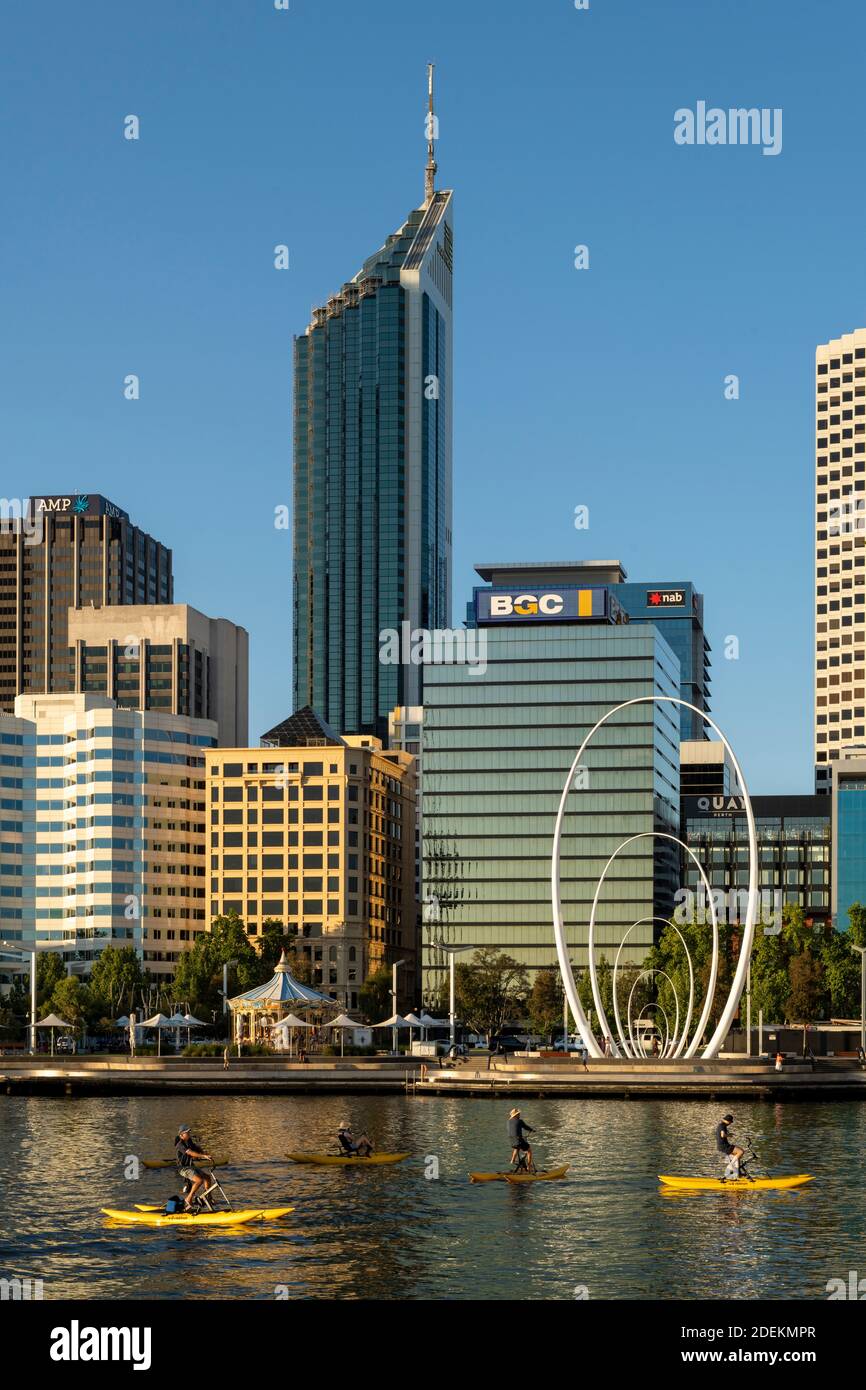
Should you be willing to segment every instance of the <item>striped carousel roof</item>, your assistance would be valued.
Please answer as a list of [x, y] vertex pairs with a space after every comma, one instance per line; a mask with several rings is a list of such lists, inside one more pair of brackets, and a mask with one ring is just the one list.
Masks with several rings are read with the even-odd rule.
[[230, 1007], [277, 1008], [291, 1004], [328, 1004], [334, 1006], [338, 1002], [328, 996], [297, 980], [290, 972], [284, 951], [270, 981], [229, 1000]]

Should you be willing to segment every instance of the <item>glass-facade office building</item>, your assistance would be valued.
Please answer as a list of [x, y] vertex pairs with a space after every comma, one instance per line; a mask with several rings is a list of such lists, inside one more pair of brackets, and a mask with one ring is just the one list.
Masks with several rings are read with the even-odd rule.
[[[703, 617], [703, 597], [689, 581], [665, 581], [661, 583], [637, 583], [623, 582], [612, 586], [613, 591], [628, 614], [631, 623], [654, 623], [660, 627], [680, 663], [680, 693], [682, 698], [700, 710], [710, 711], [710, 648], [704, 632]], [[705, 738], [705, 726], [699, 715], [682, 707], [679, 713], [682, 740], [692, 740]]]
[[833, 853], [833, 914], [838, 929], [847, 931], [849, 924], [848, 909], [856, 902], [866, 907], [866, 757], [850, 757], [835, 762], [831, 765], [834, 836]]
[[[435, 922], [424, 929], [424, 995], [430, 1000], [445, 986], [446, 956], [434, 943], [496, 948], [515, 957], [531, 972], [556, 965], [550, 890], [550, 861], [555, 821], [565, 777], [584, 736], [611, 707], [638, 696], [679, 693], [678, 660], [658, 628], [617, 622], [618, 607], [601, 587], [563, 596], [575, 617], [550, 620], [519, 600], [522, 590], [476, 590], [486, 642], [485, 666], [433, 664], [426, 667], [423, 737], [423, 864], [425, 899], [436, 902]], [[585, 755], [586, 783], [571, 791], [562, 846], [562, 902], [575, 967], [587, 966], [586, 928], [596, 884], [608, 858], [628, 836], [659, 830], [677, 834], [679, 786], [679, 721], [676, 706], [645, 704], [622, 711], [596, 734]], [[668, 842], [646, 838], [629, 845], [614, 861], [601, 895], [598, 916], [599, 953], [611, 962], [625, 930], [638, 920], [670, 912], [678, 874], [677, 856]], [[649, 921], [631, 933], [622, 959], [642, 961], [654, 938]], [[487, 624], [491, 594], [512, 615]]]
[[[603, 585], [616, 597], [632, 623], [652, 623], [663, 632], [680, 665], [680, 698], [699, 709], [710, 712], [710, 648], [704, 632], [703, 617], [703, 597], [689, 581], [677, 581], [630, 583], [620, 560], [587, 560], [575, 561], [522, 562], [517, 564], [486, 564], [477, 566], [477, 573], [492, 586], [525, 585], [562, 586]], [[706, 739], [706, 730], [700, 716], [684, 708], [679, 709], [681, 740]], [[471, 601], [467, 606], [467, 625], [474, 625], [474, 609]]]
[[395, 706], [421, 703], [420, 667], [407, 663], [380, 662], [380, 633], [410, 628], [440, 629], [450, 623], [451, 543], [451, 337], [453, 242], [451, 192], [439, 191], [411, 214], [403, 225], [324, 306], [313, 310], [312, 321], [294, 347], [294, 708], [311, 707], [334, 727], [388, 738], [388, 714]]
[[[763, 896], [765, 923], [778, 904], [797, 904], [815, 922], [830, 920], [832, 868], [831, 797], [818, 795], [796, 796], [751, 796], [756, 823], [759, 858], [759, 887]], [[744, 920], [749, 877], [748, 832], [744, 798], [739, 795], [684, 796], [682, 800], [682, 838], [697, 857], [707, 875], [711, 889], [725, 892], [728, 920]], [[682, 884], [697, 894], [701, 883], [694, 861], [682, 852]]]

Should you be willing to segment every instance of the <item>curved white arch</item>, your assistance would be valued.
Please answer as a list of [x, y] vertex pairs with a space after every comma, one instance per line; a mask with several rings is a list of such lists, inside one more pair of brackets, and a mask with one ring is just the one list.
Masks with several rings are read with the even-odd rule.
[[[563, 790], [556, 820], [551, 861], [551, 884], [554, 932], [561, 975], [570, 1008], [589, 1055], [600, 1058], [603, 1054], [591, 1030], [580, 1000], [566, 947], [561, 896], [561, 837], [568, 795], [585, 749], [599, 728], [621, 710], [634, 705], [668, 703], [691, 710], [716, 732], [728, 753], [744, 798], [749, 836], [749, 890], [746, 917], [737, 968], [718, 1024], [703, 1053], [704, 1059], [716, 1056], [728, 1032], [744, 989], [754, 937], [758, 899], [758, 857], [755, 819], [744, 776], [732, 748], [718, 726], [706, 712], [679, 697], [660, 695], [649, 695], [622, 702], [610, 710], [596, 723], [583, 740], [570, 768]], [[697, 1048], [703, 1030], [700, 1026], [685, 1056], [692, 1056]], [[711, 1010], [716, 981], [713, 981], [713, 992], [707, 991], [704, 1014]]]
[[[638, 1038], [636, 1042], [632, 1029], [632, 1001], [635, 990], [640, 981], [648, 976], [660, 976], [668, 981], [674, 996], [676, 1013], [673, 1039], [675, 1043], [679, 1025], [679, 1000], [675, 985], [669, 975], [664, 971], [655, 967], [649, 967], [640, 971], [631, 988], [627, 1004], [627, 1022], [629, 1037], [636, 1057], [640, 1053], [641, 1057], [646, 1058], [646, 1053]], [[650, 1001], [637, 1016], [638, 1021], [648, 1007], [656, 1007], [662, 1010], [666, 1023], [666, 1031], [665, 1048], [660, 1055], [664, 1056], [671, 1037], [667, 1013], [660, 1004]]]
[[[672, 921], [660, 916], [649, 916], [632, 923], [622, 938], [615, 960], [612, 979], [612, 993], [615, 1020], [621, 1044], [627, 1055], [632, 1055], [624, 1038], [621, 1019], [619, 1012], [617, 987], [620, 956], [628, 936], [636, 926], [656, 921], [673, 928], [679, 937], [685, 953], [689, 971], [689, 991], [688, 1006], [681, 1036], [672, 1055], [678, 1057], [687, 1040], [694, 1006], [694, 974], [692, 958], [685, 939], [678, 926]], [[709, 886], [700, 863], [696, 862], [709, 892]]]
[[[692, 1056], [697, 1049], [707, 1023], [712, 1006], [718, 974], [719, 958], [719, 944], [718, 921], [714, 897], [705, 871], [693, 851], [681, 840], [668, 832], [652, 831], [631, 836], [617, 847], [606, 863], [598, 882], [591, 910], [587, 944], [590, 979], [594, 1001], [604, 1032], [609, 1032], [600, 992], [595, 964], [594, 939], [595, 916], [599, 897], [607, 872], [620, 851], [633, 841], [645, 838], [657, 838], [671, 840], [686, 851], [695, 863], [702, 880], [710, 906], [713, 934], [713, 949], [710, 974], [701, 1016], [694, 1038], [685, 1055]], [[622, 1030], [619, 1022], [616, 994], [614, 993], [614, 1010], [621, 1038]], [[682, 934], [678, 932], [689, 959], [690, 976], [693, 984], [693, 976], [691, 962]], [[643, 920], [668, 920], [652, 918]]]
[[[664, 1018], [665, 1026], [665, 1040], [660, 1053], [661, 1058], [666, 1055], [670, 1039], [670, 1033], [668, 1017], [666, 1012], [661, 1004], [657, 1002], [649, 1001], [638, 1014], [636, 1022], [638, 1022], [649, 1009], [658, 1009]], [[646, 1048], [641, 1043], [642, 1056], [646, 1059]]]

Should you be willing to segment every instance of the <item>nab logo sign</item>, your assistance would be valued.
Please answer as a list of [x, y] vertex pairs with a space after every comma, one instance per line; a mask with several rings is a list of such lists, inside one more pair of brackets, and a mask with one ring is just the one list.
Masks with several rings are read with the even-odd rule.
[[514, 596], [510, 594], [490, 594], [490, 618], [513, 616], [520, 617], [557, 615], [563, 612], [564, 600], [561, 595], [552, 593], [542, 595], [522, 594]]

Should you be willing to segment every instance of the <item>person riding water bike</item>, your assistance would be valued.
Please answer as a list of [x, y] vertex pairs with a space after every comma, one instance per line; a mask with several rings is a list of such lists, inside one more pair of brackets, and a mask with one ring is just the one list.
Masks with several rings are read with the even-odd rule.
[[198, 1162], [212, 1163], [211, 1156], [201, 1151], [191, 1135], [190, 1126], [186, 1124], [180, 1127], [175, 1143], [176, 1162], [180, 1176], [189, 1184], [189, 1190], [184, 1192], [184, 1209], [188, 1211], [194, 1209], [199, 1191], [208, 1181], [207, 1175], [194, 1166]]
[[535, 1131], [522, 1119], [519, 1108], [513, 1108], [510, 1113], [507, 1126], [508, 1137], [512, 1145], [511, 1162], [518, 1170], [535, 1171], [531, 1146], [527, 1141], [524, 1136]]
[[727, 1163], [722, 1181], [729, 1179], [736, 1180], [740, 1178], [740, 1160], [744, 1154], [744, 1149], [732, 1142], [729, 1133], [729, 1128], [733, 1123], [734, 1116], [727, 1113], [716, 1127], [715, 1131], [717, 1151], [727, 1157]]
[[369, 1157], [373, 1151], [373, 1144], [364, 1131], [355, 1141], [350, 1124], [346, 1122], [340, 1126], [338, 1133], [338, 1140], [342, 1153], [348, 1157]]

